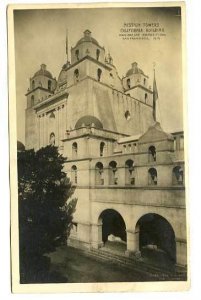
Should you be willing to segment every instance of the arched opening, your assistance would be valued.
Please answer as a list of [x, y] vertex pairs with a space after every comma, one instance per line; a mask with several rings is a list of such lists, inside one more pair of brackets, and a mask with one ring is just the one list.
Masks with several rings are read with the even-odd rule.
[[52, 84], [51, 80], [48, 80], [48, 89], [50, 92], [52, 88]]
[[154, 168], [150, 168], [148, 171], [148, 184], [151, 185], [157, 185], [157, 170]]
[[77, 168], [74, 164], [71, 169], [71, 181], [73, 184], [77, 184], [78, 180], [77, 179]]
[[98, 68], [97, 73], [97, 80], [100, 81], [102, 72], [102, 70]]
[[74, 76], [75, 82], [78, 82], [79, 80], [79, 71], [77, 68], [74, 72]]
[[103, 168], [103, 164], [101, 162], [97, 162], [99, 163], [96, 163], [95, 170], [95, 185], [104, 185], [104, 179], [103, 175], [104, 173]]
[[131, 86], [131, 82], [130, 79], [127, 79], [127, 88], [131, 89], [130, 88]]
[[122, 217], [116, 210], [112, 209], [105, 209], [101, 214], [99, 218], [99, 224], [102, 224], [102, 230], [99, 231], [99, 234], [102, 236], [98, 239], [103, 242], [104, 247], [110, 249], [117, 251], [124, 252], [126, 251], [126, 241], [127, 243], [126, 226], [124, 220]]
[[116, 185], [118, 184], [117, 163], [115, 161], [111, 161], [109, 164], [109, 185]]
[[34, 106], [34, 95], [32, 95], [31, 98], [31, 106]]
[[125, 116], [126, 120], [130, 120], [131, 116], [129, 111], [128, 110], [125, 112]]
[[100, 156], [104, 156], [105, 152], [105, 148], [106, 146], [104, 142], [101, 142], [100, 145]]
[[72, 156], [73, 160], [75, 158], [77, 158], [78, 148], [78, 146], [76, 142], [75, 141], [72, 145]]
[[155, 146], [150, 146], [148, 150], [148, 160], [149, 162], [153, 162], [156, 161], [156, 150]]
[[125, 184], [128, 185], [134, 185], [135, 183], [135, 179], [134, 164], [133, 160], [127, 160], [125, 164]]
[[96, 59], [99, 60], [100, 54], [100, 50], [98, 48], [96, 51]]
[[35, 89], [35, 81], [33, 79], [32, 84], [32, 90]]
[[53, 146], [55, 145], [55, 136], [54, 132], [51, 132], [49, 139], [49, 144]]
[[78, 62], [79, 59], [79, 52], [78, 48], [75, 52], [75, 55]]
[[136, 231], [139, 232], [139, 248], [141, 252], [142, 257], [147, 257], [151, 262], [156, 263], [161, 265], [163, 264], [168, 265], [172, 263], [176, 263], [176, 247], [175, 234], [173, 229], [169, 222], [163, 217], [157, 214], [149, 213], [139, 219], [136, 225], [137, 229]]
[[181, 166], [177, 166], [173, 168], [172, 177], [173, 175], [172, 180], [173, 185], [183, 185], [183, 170]]

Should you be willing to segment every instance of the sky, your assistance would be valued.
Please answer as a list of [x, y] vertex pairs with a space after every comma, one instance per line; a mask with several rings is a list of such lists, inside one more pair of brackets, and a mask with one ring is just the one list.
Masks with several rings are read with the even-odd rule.
[[[18, 140], [25, 143], [25, 118], [26, 98], [25, 94], [29, 85], [29, 79], [39, 69], [41, 64], [45, 63], [49, 71], [57, 78], [62, 67], [66, 60], [65, 46], [66, 34], [66, 30], [68, 27], [68, 33], [69, 47], [74, 46], [79, 39], [83, 36], [83, 32], [88, 29], [92, 32], [92, 36], [109, 52], [113, 58], [113, 62], [117, 69], [120, 77], [124, 76], [132, 63], [136, 61], [141, 69], [149, 76], [149, 84], [153, 86], [153, 65], [155, 65], [157, 86], [159, 98], [157, 102], [158, 119], [165, 131], [171, 132], [183, 129], [182, 82], [182, 60], [181, 37], [181, 19], [177, 8], [102, 8], [98, 9], [92, 8], [77, 9], [49, 9], [17, 10], [14, 14], [15, 61], [16, 77], [17, 128], [18, 134]], [[151, 38], [148, 40], [140, 39], [123, 40], [120, 36], [120, 29], [131, 28], [123, 26], [129, 23], [140, 24], [140, 28], [145, 28], [143, 23], [158, 23], [160, 28], [164, 28], [165, 36], [161, 37], [160, 40]]]

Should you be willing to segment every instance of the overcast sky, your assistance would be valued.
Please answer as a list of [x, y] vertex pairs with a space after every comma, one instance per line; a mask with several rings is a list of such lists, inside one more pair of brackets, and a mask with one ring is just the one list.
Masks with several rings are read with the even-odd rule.
[[[65, 48], [66, 28], [68, 28], [69, 40], [69, 46], [75, 46], [76, 42], [83, 36], [83, 31], [88, 29], [92, 32], [92, 36], [108, 51], [109, 50], [113, 58], [113, 61], [121, 78], [131, 66], [132, 62], [136, 61], [141, 69], [150, 77], [150, 84], [152, 87], [153, 81], [153, 62], [156, 62], [156, 78], [159, 97], [157, 104], [160, 108], [160, 114], [158, 117], [164, 129], [169, 132], [183, 128], [182, 115], [182, 66], [181, 43], [181, 20], [177, 9], [131, 8], [83, 9], [37, 10], [22, 10], [16, 11], [14, 16], [15, 36], [16, 80], [17, 119], [18, 135], [18, 140], [25, 142], [25, 117], [26, 99], [25, 94], [29, 85], [29, 79], [40, 67], [41, 63], [45, 63], [49, 71], [57, 78], [62, 66], [66, 61]], [[164, 28], [166, 36], [158, 40], [124, 40], [119, 36], [120, 30], [125, 23], [149, 23], [158, 22], [161, 28]]]

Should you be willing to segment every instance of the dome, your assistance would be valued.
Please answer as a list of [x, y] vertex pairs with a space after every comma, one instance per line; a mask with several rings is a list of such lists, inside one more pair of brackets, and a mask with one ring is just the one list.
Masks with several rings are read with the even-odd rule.
[[138, 65], [135, 61], [132, 65], [132, 68], [127, 71], [126, 76], [129, 76], [133, 74], [143, 74], [144, 76], [144, 72], [139, 68], [138, 69]]
[[59, 75], [58, 80], [58, 84], [59, 84], [67, 80], [67, 72], [66, 71], [62, 69]]
[[97, 40], [92, 37], [91, 36], [91, 32], [89, 30], [85, 30], [84, 33], [84, 37], [83, 37], [77, 42], [76, 47], [84, 42], [91, 42], [96, 45], [100, 47], [99, 42], [98, 44]]
[[17, 141], [17, 151], [24, 151], [25, 149], [25, 147], [23, 143], [19, 141]]
[[40, 70], [39, 70], [35, 73], [33, 77], [35, 77], [41, 75], [48, 77], [52, 79], [53, 78], [51, 73], [47, 70], [46, 69], [46, 65], [45, 64], [41, 64], [41, 66]]
[[80, 128], [84, 125], [83, 124], [86, 126], [92, 126], [92, 124], [93, 124], [95, 128], [103, 129], [103, 126], [99, 119], [93, 116], [88, 115], [88, 116], [81, 117], [76, 123], [75, 128], [76, 129]]

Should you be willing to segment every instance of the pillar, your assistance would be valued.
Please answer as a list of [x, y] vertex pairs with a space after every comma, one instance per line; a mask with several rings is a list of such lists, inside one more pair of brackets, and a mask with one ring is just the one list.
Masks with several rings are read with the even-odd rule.
[[187, 245], [186, 240], [181, 239], [177, 238], [176, 241], [176, 263], [177, 265], [186, 266], [187, 264]]
[[92, 248], [98, 249], [99, 248], [103, 246], [102, 237], [102, 223], [98, 224], [92, 224], [91, 233], [91, 240]]
[[140, 254], [139, 247], [139, 229], [137, 229], [134, 231], [127, 230], [127, 249], [125, 254], [127, 255], [125, 256], [138, 255]]

